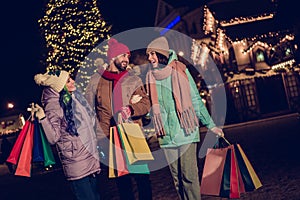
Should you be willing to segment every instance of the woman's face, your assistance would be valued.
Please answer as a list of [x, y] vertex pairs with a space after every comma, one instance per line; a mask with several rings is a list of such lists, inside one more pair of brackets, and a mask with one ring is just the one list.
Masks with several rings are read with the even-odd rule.
[[75, 83], [75, 82], [70, 76], [67, 81], [66, 86], [69, 92], [71, 93], [75, 91], [76, 90]]
[[153, 68], [157, 68], [159, 63], [158, 60], [158, 58], [155, 51], [150, 51], [152, 52], [149, 52], [148, 56], [148, 60], [151, 64]]

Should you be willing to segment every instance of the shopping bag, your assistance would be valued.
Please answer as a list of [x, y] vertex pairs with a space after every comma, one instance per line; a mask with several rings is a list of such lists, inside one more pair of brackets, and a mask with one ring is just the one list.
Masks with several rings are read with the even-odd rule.
[[[122, 151], [124, 152], [125, 162], [129, 173], [138, 174], [150, 174], [150, 171], [147, 163], [139, 163], [137, 162], [130, 164], [129, 160], [128, 155], [126, 152], [126, 150]], [[124, 150], [124, 142], [122, 137], [120, 137], [121, 140], [121, 144]], [[119, 136], [121, 135], [119, 129], [117, 129], [118, 131]]]
[[28, 120], [27, 120], [24, 125], [18, 136], [14, 145], [12, 149], [8, 158], [7, 157], [7, 162], [9, 162], [15, 165], [16, 165], [19, 159], [20, 154], [25, 138], [30, 126], [32, 126], [32, 122]]
[[15, 175], [30, 177], [31, 175], [31, 165], [32, 157], [33, 141], [34, 127], [32, 121], [31, 124], [25, 138], [24, 143], [22, 148], [16, 170]]
[[201, 189], [201, 194], [219, 196], [220, 192], [221, 185], [224, 167], [225, 162], [228, 149], [229, 148], [208, 148], [204, 164], [203, 172], [201, 180], [201, 184], [200, 191]]
[[109, 139], [110, 137], [109, 146], [109, 178], [113, 178], [117, 177], [116, 168], [116, 164], [115, 155], [114, 146], [113, 131], [113, 127], [110, 127], [110, 132]]
[[33, 143], [33, 162], [40, 162], [44, 161], [43, 150], [42, 142], [41, 137], [39, 126], [40, 126], [37, 120], [35, 119], [33, 123], [34, 124], [34, 128]]
[[230, 145], [231, 151], [231, 158], [230, 175], [230, 193], [229, 197], [232, 198], [240, 198], [240, 192], [241, 194], [240, 188], [240, 184], [239, 179], [240, 181], [241, 177], [239, 177], [239, 173], [238, 172], [239, 170], [237, 162], [236, 157], [234, 146], [235, 145]]
[[43, 150], [44, 164], [45, 167], [52, 165], [56, 163], [55, 160], [50, 144], [47, 139], [44, 132], [43, 127], [42, 128], [41, 124], [37, 124], [40, 125], [36, 128], [40, 130], [39, 131], [41, 138], [42, 148]]
[[154, 160], [154, 158], [143, 133], [139, 124], [135, 123], [122, 123], [118, 125], [117, 124], [118, 131], [120, 135], [120, 137], [123, 143], [124, 151], [128, 159], [129, 164], [131, 164], [135, 163], [139, 161], [143, 162], [144, 161]]
[[232, 149], [230, 148], [226, 148], [228, 149], [227, 152], [225, 161], [224, 165], [224, 169], [223, 171], [221, 185], [219, 193], [219, 195], [217, 196], [229, 198], [230, 194], [230, 183], [231, 163], [231, 153]]
[[[262, 185], [251, 164], [244, 152], [239, 144], [231, 144], [224, 138], [223, 138], [229, 146], [217, 149], [209, 149], [206, 156], [202, 179], [201, 186], [201, 194], [213, 195], [228, 198], [240, 198], [240, 194], [245, 192], [252, 191], [262, 186]], [[213, 163], [217, 161], [218, 157], [214, 157], [210, 158], [212, 156], [208, 153], [211, 151], [218, 152], [224, 151], [222, 155], [222, 162], [218, 163]], [[211, 172], [212, 175], [208, 176], [207, 163], [209, 163], [212, 165], [209, 169], [215, 171]], [[222, 169], [222, 174], [220, 175], [220, 169]], [[219, 168], [219, 171], [213, 169]], [[220, 177], [221, 175], [221, 183], [220, 185]], [[211, 182], [211, 184], [208, 183]]]
[[221, 187], [220, 194], [221, 197], [232, 198], [240, 198], [240, 195], [243, 191], [239, 189], [243, 187], [243, 183], [239, 180], [241, 180], [241, 177], [239, 173], [238, 174], [239, 170], [236, 158], [235, 152], [234, 145], [231, 145], [226, 148], [228, 148], [228, 152], [227, 152], [225, 164], [223, 174]]
[[241, 174], [245, 187], [245, 191], [252, 191], [261, 187], [262, 187], [262, 184], [255, 171], [247, 157], [243, 150], [239, 144], [235, 144], [235, 147], [237, 159], [239, 167]]
[[150, 170], [149, 169], [148, 164], [144, 163], [145, 164], [137, 164], [139, 163], [130, 164], [129, 161], [128, 157], [124, 150], [124, 144], [121, 137], [120, 136], [117, 126], [115, 126], [110, 128], [110, 134], [109, 155], [109, 178], [113, 178], [122, 176], [130, 173], [135, 174], [150, 174]]
[[110, 128], [110, 135], [109, 154], [109, 178], [114, 178], [119, 177], [125, 175], [129, 173], [126, 165], [126, 161], [123, 152], [121, 142], [116, 126]]

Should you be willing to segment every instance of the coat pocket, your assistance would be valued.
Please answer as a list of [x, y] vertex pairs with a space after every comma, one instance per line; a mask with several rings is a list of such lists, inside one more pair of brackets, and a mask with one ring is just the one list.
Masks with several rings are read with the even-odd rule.
[[71, 158], [73, 157], [74, 147], [73, 143], [70, 141], [64, 141], [66, 142], [61, 142], [59, 145], [60, 152], [61, 156], [62, 159], [66, 159]]

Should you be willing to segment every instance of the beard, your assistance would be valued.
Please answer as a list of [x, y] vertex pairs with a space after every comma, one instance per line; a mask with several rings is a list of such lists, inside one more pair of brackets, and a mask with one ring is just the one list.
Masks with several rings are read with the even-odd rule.
[[121, 62], [120, 62], [116, 60], [115, 59], [114, 64], [118, 69], [120, 71], [125, 71], [128, 64], [129, 63], [125, 61]]

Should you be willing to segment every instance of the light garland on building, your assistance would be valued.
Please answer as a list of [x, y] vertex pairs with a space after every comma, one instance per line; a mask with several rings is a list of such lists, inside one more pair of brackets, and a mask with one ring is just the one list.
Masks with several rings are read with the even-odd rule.
[[279, 71], [281, 69], [286, 69], [288, 65], [289, 66], [292, 66], [295, 62], [295, 60], [293, 59], [285, 62], [284, 62], [274, 65], [271, 67], [273, 71]]
[[197, 42], [199, 41], [193, 40], [193, 43], [191, 49], [191, 58], [193, 61], [195, 65], [199, 65], [200, 66], [204, 69], [206, 69], [206, 62], [207, 62], [210, 50], [207, 45], [208, 44], [202, 43]]
[[230, 21], [225, 21], [225, 20], [220, 22], [220, 24], [222, 27], [226, 27], [240, 24], [250, 23], [252, 22], [264, 20], [271, 19], [274, 17], [274, 13], [269, 13], [271, 14], [265, 14], [257, 16], [247, 17], [236, 17], [232, 19], [228, 20]]
[[213, 29], [215, 24], [215, 20], [213, 15], [206, 5], [204, 7], [204, 20], [203, 29], [205, 34], [207, 34], [213, 32]]
[[270, 44], [268, 44], [265, 42], [258, 41], [249, 46], [249, 47], [241, 52], [244, 54], [246, 54], [250, 52], [257, 46], [261, 46], [267, 49], [268, 48], [275, 48], [285, 42], [294, 40], [294, 35], [292, 34], [287, 34], [289, 35], [285, 35], [282, 39], [280, 39], [278, 43], [274, 45]]
[[218, 49], [219, 49], [221, 53], [228, 54], [228, 52], [226, 48], [225, 47], [225, 32], [224, 30], [219, 28], [218, 30], [217, 28], [217, 36], [216, 45]]
[[[251, 41], [253, 42], [266, 39], [269, 38], [277, 38], [283, 35], [290, 35], [290, 31], [288, 30], [284, 30], [286, 31], [269, 32], [265, 34], [257, 35], [253, 37], [247, 37], [242, 39], [242, 40], [246, 40], [251, 42]], [[239, 42], [240, 40], [239, 38], [235, 38], [235, 41], [231, 40], [231, 41], [235, 42]]]
[[256, 42], [249, 47], [245, 50], [242, 50], [242, 53], [245, 54], [249, 53], [250, 52], [257, 46], [261, 46], [265, 48], [266, 49], [270, 47], [271, 47], [271, 45], [264, 42], [258, 41]]

